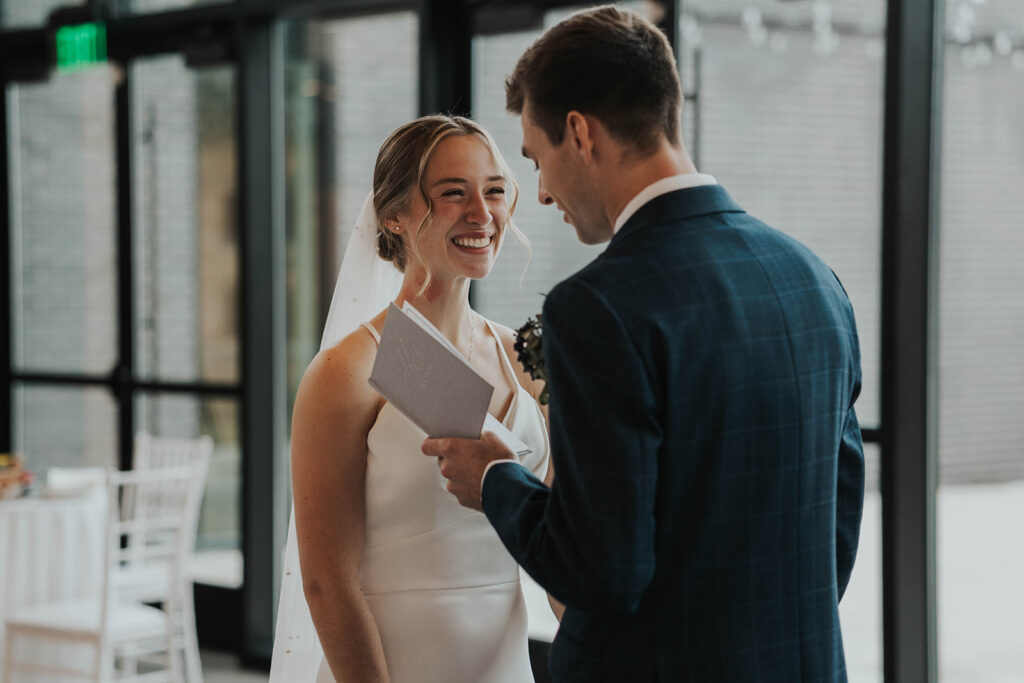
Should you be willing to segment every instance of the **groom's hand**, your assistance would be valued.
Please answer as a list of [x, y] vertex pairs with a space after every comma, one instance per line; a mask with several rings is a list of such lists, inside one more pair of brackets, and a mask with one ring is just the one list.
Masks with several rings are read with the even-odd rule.
[[447, 490], [456, 497], [461, 505], [478, 511], [482, 510], [481, 494], [483, 474], [488, 464], [494, 460], [514, 459], [514, 454], [492, 432], [485, 432], [479, 440], [460, 438], [428, 438], [423, 442], [422, 451], [425, 455], [437, 458], [441, 473], [448, 481]]

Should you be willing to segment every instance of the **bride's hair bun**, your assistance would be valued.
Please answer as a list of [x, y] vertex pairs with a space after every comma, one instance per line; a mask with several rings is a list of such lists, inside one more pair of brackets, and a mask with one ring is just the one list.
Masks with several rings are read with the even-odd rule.
[[378, 219], [377, 236], [377, 251], [379, 256], [384, 260], [393, 263], [400, 271], [404, 271], [407, 260], [404, 244], [400, 235], [383, 228]]

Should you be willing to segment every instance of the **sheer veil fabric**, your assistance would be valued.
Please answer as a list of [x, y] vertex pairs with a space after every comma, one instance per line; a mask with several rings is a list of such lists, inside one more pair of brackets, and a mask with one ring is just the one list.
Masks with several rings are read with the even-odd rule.
[[[372, 191], [364, 203], [351, 233], [338, 277], [321, 342], [321, 350], [333, 346], [363, 323], [375, 316], [397, 297], [403, 280], [403, 274], [390, 263], [379, 258], [376, 248], [377, 227]], [[284, 561], [270, 677], [270, 683], [315, 683], [324, 655], [304, 596], [293, 511], [290, 518]]]

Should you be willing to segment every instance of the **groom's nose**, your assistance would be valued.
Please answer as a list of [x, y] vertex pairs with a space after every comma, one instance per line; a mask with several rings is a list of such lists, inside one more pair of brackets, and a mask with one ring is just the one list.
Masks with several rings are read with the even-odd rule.
[[538, 200], [543, 205], [549, 205], [554, 203], [554, 199], [546, 190], [544, 186], [543, 179], [539, 177], [538, 182]]

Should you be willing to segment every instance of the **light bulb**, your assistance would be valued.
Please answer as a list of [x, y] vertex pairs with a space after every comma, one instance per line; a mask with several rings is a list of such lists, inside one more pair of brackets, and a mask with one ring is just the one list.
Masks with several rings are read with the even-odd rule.
[[748, 7], [743, 10], [741, 17], [741, 20], [744, 26], [751, 29], [762, 25], [762, 13], [760, 9], [756, 7]]
[[1009, 56], [1013, 51], [1013, 42], [1009, 34], [1004, 31], [999, 31], [994, 37], [993, 42], [996, 53], [1004, 57]]

